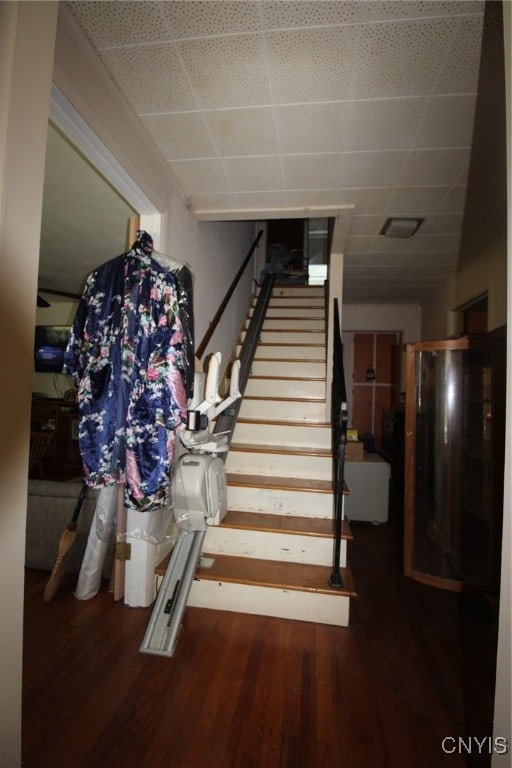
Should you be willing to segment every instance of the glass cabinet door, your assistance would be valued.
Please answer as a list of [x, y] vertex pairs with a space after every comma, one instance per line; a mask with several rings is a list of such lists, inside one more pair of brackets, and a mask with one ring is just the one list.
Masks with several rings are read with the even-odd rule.
[[468, 337], [450, 341], [409, 344], [407, 350], [406, 433], [405, 521], [404, 566], [406, 574], [420, 581], [454, 590], [478, 588], [487, 589], [493, 583], [501, 513], [501, 500], [496, 493], [497, 466], [493, 466], [493, 375], [491, 350], [485, 339]]

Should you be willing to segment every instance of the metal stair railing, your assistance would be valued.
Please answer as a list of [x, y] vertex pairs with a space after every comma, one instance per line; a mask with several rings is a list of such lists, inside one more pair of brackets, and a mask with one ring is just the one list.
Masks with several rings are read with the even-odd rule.
[[197, 347], [195, 354], [197, 359], [201, 359], [227, 305], [238, 283], [259, 243], [264, 231], [260, 229], [240, 267], [225, 295], [201, 342]]
[[329, 582], [330, 586], [341, 589], [344, 585], [341, 574], [340, 565], [343, 512], [345, 450], [347, 438], [348, 414], [340, 326], [338, 300], [334, 298], [333, 347], [332, 366], [333, 364], [331, 410], [333, 469], [335, 532], [333, 567]]
[[[248, 326], [245, 337], [242, 343], [239, 358], [240, 363], [239, 382], [239, 392], [243, 396], [260, 336], [262, 328], [275, 280], [275, 274], [267, 274], [262, 284], [253, 313]], [[243, 398], [238, 398], [233, 404], [218, 416], [213, 432], [217, 433], [228, 432], [228, 443], [230, 443]]]

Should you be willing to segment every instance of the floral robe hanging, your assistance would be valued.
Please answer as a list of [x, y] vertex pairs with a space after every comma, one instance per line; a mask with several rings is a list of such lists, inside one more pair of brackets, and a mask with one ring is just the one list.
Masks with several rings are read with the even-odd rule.
[[176, 278], [151, 257], [152, 241], [147, 233], [139, 232], [137, 241], [130, 251], [106, 263], [89, 276], [76, 314], [66, 355], [64, 371], [72, 375], [77, 386], [80, 418], [79, 441], [86, 482], [95, 487], [125, 481], [125, 503], [127, 507], [145, 511], [163, 506], [167, 501], [176, 430], [186, 419], [186, 395], [184, 381], [183, 325], [179, 310]]

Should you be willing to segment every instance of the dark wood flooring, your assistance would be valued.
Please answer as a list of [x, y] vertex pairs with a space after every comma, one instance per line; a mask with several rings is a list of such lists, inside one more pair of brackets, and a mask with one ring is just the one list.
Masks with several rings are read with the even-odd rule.
[[[47, 605], [41, 600], [47, 573], [26, 572], [23, 708], [23, 768], [299, 768], [431, 768], [491, 765], [487, 741], [480, 755], [470, 735], [482, 739], [491, 735], [496, 639], [495, 610], [482, 598], [457, 595], [418, 584], [402, 577], [401, 523], [393, 520], [385, 525], [354, 524], [350, 556], [358, 597], [353, 603], [351, 625], [349, 629], [200, 609], [188, 609], [178, 647], [172, 660], [138, 652], [151, 609], [130, 609], [114, 602], [106, 589], [86, 603], [73, 598], [74, 579], [68, 577], [54, 601]], [[466, 738], [461, 754], [453, 750], [459, 736]]]

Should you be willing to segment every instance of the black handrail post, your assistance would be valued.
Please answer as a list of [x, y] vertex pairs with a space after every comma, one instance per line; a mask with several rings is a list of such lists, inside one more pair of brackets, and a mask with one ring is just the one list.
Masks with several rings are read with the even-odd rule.
[[213, 334], [224, 311], [249, 261], [258, 245], [264, 230], [262, 228], [258, 233], [233, 280], [224, 297], [201, 342], [196, 349], [195, 356], [200, 360]]
[[331, 411], [334, 497], [335, 531], [333, 569], [329, 581], [329, 585], [335, 588], [343, 588], [340, 566], [343, 511], [344, 474], [345, 451], [348, 421], [347, 403], [343, 365], [338, 301], [335, 297], [334, 301], [333, 324], [333, 365]]

